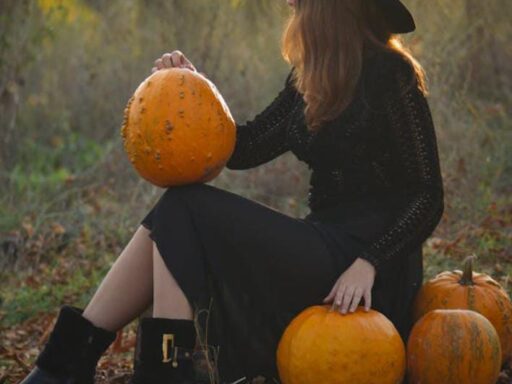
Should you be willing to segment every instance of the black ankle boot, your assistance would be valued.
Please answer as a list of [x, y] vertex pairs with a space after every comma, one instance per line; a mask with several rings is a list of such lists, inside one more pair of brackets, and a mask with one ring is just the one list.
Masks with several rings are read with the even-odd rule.
[[82, 310], [71, 306], [63, 306], [60, 312], [56, 323], [48, 341], [36, 361], [36, 366], [20, 384], [93, 384], [97, 363], [99, 359], [116, 337], [116, 333], [96, 327], [88, 320], [82, 316]]
[[134, 374], [129, 384], [199, 384], [207, 382], [198, 378], [194, 358], [198, 354], [195, 350], [196, 332], [193, 320], [156, 318], [142, 318], [139, 324], [138, 344], [136, 350]]

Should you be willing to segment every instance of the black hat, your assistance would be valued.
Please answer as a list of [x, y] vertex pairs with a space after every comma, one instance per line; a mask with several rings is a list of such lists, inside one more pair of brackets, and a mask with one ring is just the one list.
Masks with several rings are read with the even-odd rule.
[[379, 9], [380, 9], [389, 25], [392, 33], [404, 33], [411, 32], [415, 30], [415, 23], [413, 17], [411, 13], [403, 3], [399, 0], [375, 0], [375, 3]]

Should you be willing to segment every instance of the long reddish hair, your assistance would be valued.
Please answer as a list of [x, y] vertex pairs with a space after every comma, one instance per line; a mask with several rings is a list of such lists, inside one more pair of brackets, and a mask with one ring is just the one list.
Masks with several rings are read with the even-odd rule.
[[292, 79], [295, 86], [302, 95], [306, 104], [305, 113], [306, 122], [310, 130], [317, 131], [324, 122], [334, 119], [349, 105], [360, 76], [364, 57], [368, 51], [381, 49], [395, 52], [404, 56], [413, 66], [419, 88], [426, 94], [425, 71], [404, 44], [400, 35], [391, 33], [385, 21], [380, 15], [373, 0], [297, 0], [294, 10], [285, 27], [282, 37], [281, 51], [285, 60], [294, 67]]

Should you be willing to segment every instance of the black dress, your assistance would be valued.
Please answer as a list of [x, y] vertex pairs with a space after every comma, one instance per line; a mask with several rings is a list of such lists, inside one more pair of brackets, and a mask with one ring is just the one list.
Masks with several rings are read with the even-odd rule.
[[381, 312], [392, 321], [406, 342], [411, 328], [411, 303], [422, 282], [422, 245], [439, 223], [443, 210], [443, 187], [433, 122], [427, 100], [418, 88], [411, 65], [399, 55], [388, 52], [380, 52], [366, 57], [354, 98], [348, 107], [335, 119], [325, 124], [317, 135], [307, 131], [304, 119], [304, 100], [292, 85], [290, 72], [280, 93], [266, 109], [244, 125], [237, 124], [236, 148], [226, 167], [230, 169], [249, 169], [265, 163], [290, 150], [312, 169], [308, 199], [310, 213], [303, 218], [293, 218], [269, 207], [226, 190], [202, 183], [169, 188], [141, 223], [148, 228], [165, 262], [195, 310], [210, 310], [202, 325], [208, 333], [208, 344], [218, 347], [218, 368], [222, 382], [231, 382], [243, 377], [251, 378], [262, 375], [279, 383], [275, 354], [278, 342], [286, 326], [301, 311], [311, 305], [321, 304], [339, 276], [359, 257], [368, 261], [378, 270], [372, 292], [372, 308]]

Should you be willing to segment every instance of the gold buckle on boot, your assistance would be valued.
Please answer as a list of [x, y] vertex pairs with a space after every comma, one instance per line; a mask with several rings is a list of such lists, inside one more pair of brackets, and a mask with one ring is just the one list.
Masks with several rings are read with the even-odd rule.
[[[174, 334], [170, 333], [172, 334], [164, 334], [163, 337], [162, 346], [163, 358], [162, 362], [165, 363], [172, 361], [172, 365], [173, 367], [177, 367], [178, 366], [177, 357], [177, 352], [175, 347], [174, 349]], [[171, 348], [172, 348], [174, 352], [174, 356], [170, 358], [169, 356], [168, 343], [169, 342], [171, 342]]]
[[[178, 356], [180, 359], [185, 358], [190, 359], [195, 349], [180, 347], [175, 345], [175, 334], [164, 334], [162, 337], [162, 349], [163, 357], [162, 362], [167, 363], [172, 361], [172, 367], [176, 368], [178, 365]], [[171, 344], [171, 348], [173, 351], [173, 356], [169, 358], [169, 341]]]

